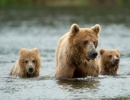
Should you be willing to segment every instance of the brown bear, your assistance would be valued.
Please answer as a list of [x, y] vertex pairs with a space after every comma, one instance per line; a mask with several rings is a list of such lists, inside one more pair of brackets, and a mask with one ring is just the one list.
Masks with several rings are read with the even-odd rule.
[[118, 67], [119, 69], [120, 58], [120, 54], [119, 50], [115, 49], [117, 50], [108, 50], [100, 49], [100, 56], [99, 65], [101, 73], [100, 71], [100, 73], [104, 75], [116, 75], [117, 73]]
[[41, 62], [40, 57], [39, 50], [36, 48], [30, 50], [23, 48], [21, 48], [19, 57], [17, 61], [16, 62], [16, 63], [12, 69], [10, 73], [10, 75], [16, 76], [24, 78], [27, 77], [27, 78], [39, 76], [39, 74], [41, 66]]
[[58, 78], [77, 78], [82, 77], [93, 76], [97, 77], [99, 74], [99, 69], [97, 56], [98, 54], [96, 50], [95, 50], [98, 44], [98, 38], [100, 30], [100, 25], [96, 24], [96, 25], [90, 28], [78, 28], [80, 27], [76, 24], [73, 24], [70, 29], [70, 31], [61, 37], [57, 45], [56, 52], [56, 68], [55, 77]]

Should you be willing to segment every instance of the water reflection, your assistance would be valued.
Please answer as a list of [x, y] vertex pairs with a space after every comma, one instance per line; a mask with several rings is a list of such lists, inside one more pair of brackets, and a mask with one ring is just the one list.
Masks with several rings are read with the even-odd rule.
[[104, 98], [100, 100], [130, 100], [130, 96], [128, 97], [122, 97], [110, 98], [112, 99]]
[[57, 83], [58, 85], [62, 85], [64, 87], [68, 87], [69, 85], [69, 88], [78, 89], [85, 88], [94, 89], [98, 89], [98, 87], [100, 84], [98, 80], [90, 79], [81, 79], [83, 80], [79, 79], [65, 79], [61, 80], [58, 80]]

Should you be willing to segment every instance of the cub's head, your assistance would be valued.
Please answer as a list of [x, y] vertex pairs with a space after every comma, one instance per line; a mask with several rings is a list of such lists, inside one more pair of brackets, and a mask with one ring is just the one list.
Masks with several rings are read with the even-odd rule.
[[19, 63], [20, 67], [24, 74], [28, 74], [29, 75], [37, 73], [39, 73], [39, 70], [41, 66], [41, 62], [40, 57], [39, 50], [36, 48], [30, 50], [23, 48], [21, 48], [20, 52]]
[[117, 50], [108, 50], [100, 49], [100, 54], [102, 62], [103, 63], [108, 65], [113, 66], [119, 65], [120, 59], [120, 54], [119, 50], [115, 49]]
[[70, 42], [80, 55], [81, 56], [87, 59], [88, 60], [92, 59], [93, 60], [97, 57], [98, 53], [97, 54], [96, 48], [98, 44], [98, 38], [100, 30], [100, 26], [101, 25], [97, 24], [94, 26], [90, 28], [78, 28], [80, 27], [76, 24], [73, 24], [70, 29], [70, 33], [69, 31], [70, 36], [69, 40]]

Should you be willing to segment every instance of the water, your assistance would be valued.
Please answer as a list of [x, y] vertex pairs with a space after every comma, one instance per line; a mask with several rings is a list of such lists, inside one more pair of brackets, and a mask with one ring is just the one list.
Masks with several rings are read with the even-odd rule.
[[[35, 11], [27, 10], [0, 10], [0, 70], [1, 68], [0, 77], [0, 100], [36, 100], [51, 99], [58, 100], [56, 99], [63, 100], [72, 100], [87, 99], [96, 100], [94, 99], [101, 100], [109, 99], [116, 100], [123, 100], [130, 99], [130, 67], [129, 63], [130, 59], [130, 48], [129, 44], [130, 40], [130, 14], [128, 10], [129, 9], [108, 11], [101, 10], [97, 12], [94, 10], [87, 10], [83, 9], [83, 11], [80, 9], [72, 10], [64, 10], [64, 11], [56, 9], [50, 10], [44, 9], [46, 10], [39, 10]], [[71, 23], [77, 23], [81, 27], [90, 27], [98, 23], [100, 24], [102, 29], [100, 35], [99, 40], [99, 44], [97, 50], [101, 48], [108, 49], [114, 49], [118, 48], [121, 53], [121, 58], [120, 67], [118, 71], [118, 76], [103, 76], [101, 75], [97, 78], [92, 78], [92, 77], [73, 79], [63, 80], [59, 81], [53, 78], [53, 75], [55, 71], [55, 51], [56, 45], [60, 37], [69, 30]], [[34, 78], [24, 79], [16, 77], [10, 77], [9, 73], [17, 58], [18, 58], [19, 51], [22, 47], [31, 49], [35, 47], [39, 48], [42, 62], [42, 67], [40, 72], [40, 76], [38, 78]]]

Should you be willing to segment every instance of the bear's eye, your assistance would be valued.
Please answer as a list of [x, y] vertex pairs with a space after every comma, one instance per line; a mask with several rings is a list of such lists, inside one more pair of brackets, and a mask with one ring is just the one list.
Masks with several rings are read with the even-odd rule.
[[119, 57], [117, 54], [116, 57]]
[[26, 65], [28, 62], [28, 60], [25, 60]]
[[86, 40], [82, 43], [85, 45], [89, 44], [88, 43], [88, 41]]
[[109, 55], [109, 58], [113, 57], [111, 56], [113, 55]]
[[32, 60], [33, 63], [37, 62], [35, 61], [37, 60]]

